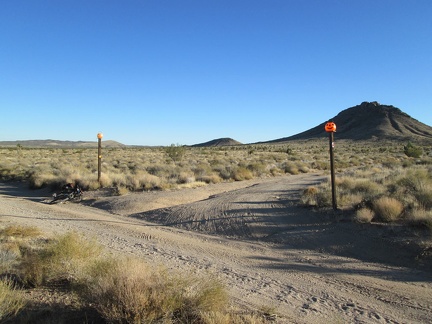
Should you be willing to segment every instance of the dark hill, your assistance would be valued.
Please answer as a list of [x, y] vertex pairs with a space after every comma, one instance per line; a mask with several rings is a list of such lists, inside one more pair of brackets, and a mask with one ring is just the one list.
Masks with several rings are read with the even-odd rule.
[[192, 145], [192, 147], [210, 147], [221, 146], [225, 146], [242, 145], [242, 143], [230, 138], [218, 138], [220, 139], [215, 139], [204, 143]]
[[[337, 130], [336, 135], [338, 139], [361, 140], [369, 140], [373, 139], [380, 140], [399, 140], [432, 141], [432, 127], [418, 121], [394, 106], [388, 105], [382, 105], [377, 102], [363, 102], [362, 104], [343, 110], [336, 116], [330, 120], [334, 121], [337, 126]], [[288, 137], [266, 142], [269, 143], [278, 143], [293, 140], [300, 140], [320, 138], [327, 136], [324, 128], [326, 121], [321, 124], [304, 132]]]

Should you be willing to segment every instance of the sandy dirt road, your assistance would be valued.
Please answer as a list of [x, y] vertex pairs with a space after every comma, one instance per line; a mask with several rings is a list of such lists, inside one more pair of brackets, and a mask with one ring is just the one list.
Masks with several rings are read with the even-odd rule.
[[275, 309], [280, 323], [428, 323], [432, 317], [432, 277], [428, 260], [424, 260], [418, 246], [407, 241], [404, 228], [363, 225], [344, 221], [345, 214], [319, 213], [296, 206], [302, 189], [321, 181], [324, 177], [314, 173], [269, 179], [212, 185], [200, 188], [166, 192], [137, 193], [118, 197], [107, 196], [102, 192], [86, 193], [83, 204], [49, 205], [45, 203], [50, 194], [47, 190], [30, 191], [17, 184], [0, 184], [0, 225], [17, 224], [35, 226], [48, 233], [62, 233], [73, 230], [94, 238], [116, 253], [138, 256], [152, 263], [162, 264], [171, 269], [214, 274], [225, 283], [235, 304], [246, 307], [270, 307]]

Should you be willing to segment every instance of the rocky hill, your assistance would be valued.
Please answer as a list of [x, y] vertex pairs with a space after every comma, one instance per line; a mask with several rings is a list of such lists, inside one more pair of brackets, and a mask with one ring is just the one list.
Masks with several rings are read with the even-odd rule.
[[209, 147], [222, 146], [226, 146], [241, 145], [243, 144], [231, 138], [218, 138], [220, 139], [215, 139], [204, 143], [192, 145], [192, 147]]
[[[390, 105], [383, 105], [376, 102], [364, 102], [359, 105], [344, 110], [334, 117], [330, 119], [337, 125], [337, 131], [335, 135], [338, 139], [361, 140], [387, 140], [422, 141], [432, 142], [432, 127], [422, 123], [395, 107]], [[325, 121], [321, 124], [301, 133], [288, 137], [270, 141], [265, 143], [278, 143], [293, 140], [301, 140], [327, 137], [324, 127], [327, 121]]]

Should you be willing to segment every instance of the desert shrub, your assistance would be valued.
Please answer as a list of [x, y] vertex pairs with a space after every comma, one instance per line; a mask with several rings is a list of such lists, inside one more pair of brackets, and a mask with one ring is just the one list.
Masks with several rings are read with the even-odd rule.
[[331, 189], [326, 190], [320, 191], [319, 191], [317, 195], [316, 194], [317, 207], [319, 207], [319, 208], [332, 206], [332, 194]]
[[196, 179], [195, 180], [195, 175], [191, 172], [180, 171], [178, 178], [178, 182], [181, 184], [185, 184], [194, 182]]
[[130, 192], [129, 191], [128, 188], [122, 186], [118, 186], [116, 191], [117, 195], [121, 196], [126, 195]]
[[210, 165], [206, 163], [199, 163], [193, 167], [192, 170], [194, 174], [197, 178], [199, 178], [212, 173], [212, 169]]
[[304, 190], [300, 199], [300, 203], [305, 205], [317, 207], [319, 208], [332, 206], [332, 196], [331, 189], [329, 189], [327, 183], [327, 186], [314, 187], [314, 186], [308, 188]]
[[360, 223], [370, 223], [374, 217], [374, 212], [371, 210], [367, 208], [362, 208], [358, 210], [357, 209], [355, 216], [355, 220]]
[[[110, 175], [109, 175], [103, 172], [102, 171], [99, 181], [101, 187], [111, 187], [113, 185], [113, 181], [112, 177], [114, 176]], [[115, 182], [119, 182], [118, 180]]]
[[314, 186], [310, 186], [304, 190], [300, 199], [300, 202], [305, 205], [314, 206], [318, 205], [317, 204], [317, 197], [316, 199], [319, 190], [318, 188]]
[[221, 165], [215, 165], [217, 166], [213, 166], [212, 170], [218, 174], [219, 174], [220, 178], [224, 180], [228, 180], [231, 179], [232, 171], [231, 172], [231, 168], [228, 164], [227, 166]]
[[389, 197], [382, 197], [377, 200], [373, 202], [373, 210], [377, 219], [386, 222], [391, 222], [395, 221], [399, 219], [402, 213], [404, 208], [401, 202], [393, 198]]
[[411, 211], [410, 211], [407, 217], [407, 221], [412, 225], [415, 226], [424, 227], [430, 230], [432, 230], [432, 212], [431, 210], [419, 209], [415, 209]]
[[176, 144], [171, 144], [170, 146], [165, 148], [165, 150], [167, 154], [174, 162], [178, 162], [182, 160], [183, 156], [185, 155], [186, 149], [185, 147], [179, 144], [175, 145]]
[[197, 177], [197, 181], [201, 181], [206, 183], [208, 184], [213, 183], [213, 184], [222, 182], [222, 178], [219, 175], [215, 174], [211, 174], [209, 175], [205, 175], [198, 178]]
[[290, 174], [295, 175], [300, 173], [298, 166], [293, 162], [286, 162], [283, 167], [285, 172]]
[[232, 172], [231, 176], [234, 180], [238, 181], [249, 180], [253, 178], [253, 175], [251, 171], [245, 167], [236, 167]]
[[305, 163], [300, 163], [298, 166], [298, 170], [302, 173], [307, 173], [311, 170], [310, 169]]
[[414, 158], [419, 158], [423, 154], [423, 150], [420, 146], [416, 146], [410, 142], [408, 144], [404, 146], [404, 152], [406, 156]]
[[140, 261], [133, 259], [121, 260], [105, 259], [93, 264], [88, 270], [87, 276], [83, 279], [81, 293], [87, 300], [93, 303], [103, 317], [109, 322], [132, 323], [174, 322], [187, 323], [199, 323], [201, 312], [221, 311], [226, 307], [227, 297], [225, 290], [216, 280], [189, 278], [171, 275], [164, 269], [155, 269]]
[[15, 225], [11, 225], [4, 228], [0, 230], [0, 238], [14, 237], [15, 238], [33, 238], [38, 236], [42, 233], [35, 227]]
[[365, 200], [363, 195], [362, 195], [358, 193], [353, 193], [347, 192], [349, 193], [345, 193], [341, 190], [337, 190], [337, 202], [339, 206], [345, 206], [349, 207], [354, 206], [358, 206], [361, 202]]
[[137, 175], [136, 176], [139, 182], [141, 188], [145, 190], [150, 190], [160, 188], [162, 184], [162, 179], [155, 175], [150, 174], [146, 172], [142, 172]]
[[6, 273], [11, 271], [13, 267], [20, 263], [21, 256], [21, 251], [27, 248], [27, 242], [40, 236], [41, 234], [39, 230], [34, 227], [29, 227], [19, 226], [11, 225], [13, 226], [8, 226], [0, 230], [0, 273]]
[[256, 176], [258, 177], [264, 174], [265, 174], [266, 169], [266, 165], [264, 163], [260, 162], [256, 162], [248, 164], [247, 168]]
[[50, 281], [55, 281], [63, 279], [73, 280], [79, 276], [81, 271], [87, 264], [100, 256], [102, 250], [100, 245], [96, 244], [94, 240], [85, 239], [76, 233], [72, 232], [57, 237], [47, 242], [45, 246], [35, 249], [28, 249], [23, 252], [23, 258], [19, 272], [23, 282], [31, 286], [38, 286]]
[[399, 197], [399, 198], [406, 202], [406, 204], [415, 207], [421, 207], [427, 209], [432, 208], [432, 176], [430, 170], [424, 167], [415, 167], [405, 171], [405, 173], [399, 175], [395, 181], [389, 185], [389, 190]]
[[323, 160], [317, 159], [312, 162], [312, 167], [313, 169], [322, 170], [328, 170], [330, 168], [329, 163], [330, 162]]
[[20, 256], [19, 247], [18, 245], [11, 245], [5, 246], [5, 244], [1, 244], [3, 245], [0, 248], [0, 274], [10, 272], [16, 264], [18, 264]]
[[361, 193], [366, 197], [371, 197], [379, 195], [385, 192], [385, 187], [374, 181], [367, 179], [360, 179], [355, 181], [354, 189], [353, 187], [352, 191], [356, 192]]
[[4, 322], [8, 319], [14, 316], [23, 308], [25, 304], [25, 300], [23, 294], [19, 291], [14, 288], [13, 282], [6, 280], [0, 280], [0, 321]]

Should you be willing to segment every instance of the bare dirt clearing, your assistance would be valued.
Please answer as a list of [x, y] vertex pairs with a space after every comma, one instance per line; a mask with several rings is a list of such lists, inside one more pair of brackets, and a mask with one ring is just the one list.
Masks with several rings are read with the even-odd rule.
[[323, 176], [311, 174], [212, 185], [199, 188], [165, 192], [138, 193], [117, 197], [107, 196], [105, 191], [85, 193], [83, 204], [48, 205], [42, 202], [51, 194], [46, 190], [30, 191], [17, 184], [0, 183], [0, 212], [2, 224], [17, 224], [35, 226], [48, 233], [61, 233], [74, 230], [89, 236], [95, 236], [102, 244], [116, 252], [131, 254], [170, 268], [185, 271], [214, 273], [225, 282], [235, 303], [254, 308], [266, 306], [275, 308], [279, 322], [312, 323], [335, 322], [381, 323], [428, 323], [432, 317], [432, 280], [430, 258], [418, 245], [423, 236], [412, 237], [412, 231], [396, 226], [363, 225], [342, 221], [346, 216], [341, 212], [335, 216], [333, 212], [322, 214], [296, 206], [302, 189], [323, 180]]

